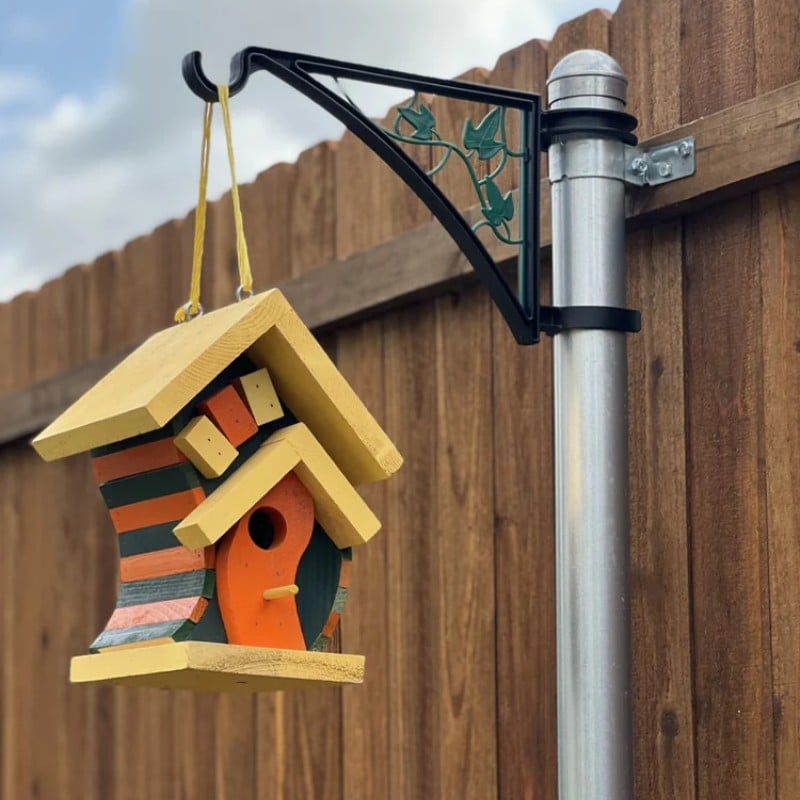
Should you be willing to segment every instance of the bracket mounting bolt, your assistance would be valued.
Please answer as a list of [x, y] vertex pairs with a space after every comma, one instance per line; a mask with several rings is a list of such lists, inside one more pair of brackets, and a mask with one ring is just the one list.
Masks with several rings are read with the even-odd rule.
[[672, 165], [666, 162], [663, 162], [658, 165], [658, 172], [660, 177], [668, 177], [672, 172]]
[[690, 156], [693, 151], [693, 147], [691, 141], [684, 140], [679, 143], [678, 148], [678, 152], [680, 156], [686, 158]]
[[638, 156], [631, 161], [630, 167], [632, 172], [640, 176], [645, 176], [648, 171], [648, 165], [647, 161], [644, 157]]

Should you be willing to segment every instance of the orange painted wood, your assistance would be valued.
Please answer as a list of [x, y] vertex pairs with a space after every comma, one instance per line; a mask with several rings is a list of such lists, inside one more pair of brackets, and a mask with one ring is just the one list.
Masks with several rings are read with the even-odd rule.
[[127, 557], [120, 560], [120, 578], [123, 583], [159, 577], [197, 570], [213, 568], [215, 563], [215, 551], [213, 547], [192, 551], [182, 547], [176, 547], [145, 554]]
[[349, 588], [352, 574], [352, 560], [344, 560], [343, 558], [341, 569], [339, 582], [339, 586], [346, 589]]
[[167, 438], [133, 447], [114, 453], [97, 457], [92, 459], [92, 466], [98, 485], [120, 478], [155, 470], [185, 462], [187, 458], [174, 446], [174, 441], [172, 437]]
[[249, 409], [233, 385], [226, 387], [198, 406], [198, 410], [208, 416], [222, 432], [233, 446], [237, 448], [257, 432], [258, 426]]
[[205, 493], [200, 487], [194, 489], [115, 508], [108, 510], [116, 531], [120, 534], [138, 529], [168, 522], [181, 520], [186, 516], [205, 499]]
[[[229, 642], [235, 644], [306, 650], [294, 596], [263, 600], [263, 590], [295, 583], [298, 565], [312, 535], [314, 522], [313, 498], [294, 473], [290, 473], [258, 502], [223, 539], [218, 548], [217, 583], [221, 611]], [[274, 528], [274, 538], [267, 550], [256, 544], [249, 533], [253, 514], [269, 514]]]
[[207, 599], [200, 597], [187, 597], [115, 609], [113, 613], [105, 627], [105, 631], [122, 629], [142, 625], [181, 620], [190, 620], [195, 623], [199, 621], [208, 605]]

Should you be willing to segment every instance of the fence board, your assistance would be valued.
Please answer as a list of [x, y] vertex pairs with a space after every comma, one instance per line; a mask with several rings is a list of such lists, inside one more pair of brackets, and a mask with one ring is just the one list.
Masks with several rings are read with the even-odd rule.
[[772, 729], [766, 538], [760, 438], [763, 422], [763, 388], [760, 381], [761, 337], [758, 303], [760, 288], [757, 241], [753, 227], [753, 201], [748, 198], [693, 217], [687, 222], [684, 247], [688, 396], [687, 431], [689, 474], [689, 520], [692, 554], [694, 684], [696, 702], [698, 798], [768, 798], [774, 794], [774, 751]]
[[[692, 216], [685, 229], [684, 260], [688, 392], [689, 521], [692, 552], [693, 639], [698, 797], [772, 797], [775, 787], [769, 640], [767, 549], [764, 487], [759, 467], [763, 443], [763, 386], [759, 378], [762, 347], [758, 308], [752, 301], [760, 296], [759, 260], [752, 199], [747, 199]], [[753, 24], [752, 6], [722, 1], [718, 5], [683, 3], [682, 11], [681, 117], [688, 120], [750, 98], [755, 90]], [[724, 699], [738, 697], [735, 705]]]
[[[682, 223], [677, 221], [632, 234], [627, 242], [628, 302], [643, 312], [643, 333], [629, 339], [629, 413], [631, 525], [631, 613], [633, 654], [634, 788], [637, 796], [663, 800], [689, 800], [695, 796], [694, 736], [690, 650], [691, 636], [688, 539], [686, 525], [686, 488], [684, 392], [683, 368]], [[645, 33], [651, 24], [652, 9], [641, 3], [623, 0], [611, 23], [611, 51], [629, 77], [628, 110], [639, 118], [638, 136], [644, 137], [677, 126], [680, 121], [679, 83], [673, 79], [680, 69], [680, 2], [664, 0], [658, 8], [659, 36], [651, 41]]]
[[796, 577], [800, 574], [800, 454], [800, 321], [800, 281], [796, 267], [800, 254], [800, 241], [793, 221], [800, 218], [800, 184], [795, 182], [776, 189], [762, 192], [759, 204], [760, 260], [763, 269], [761, 285], [763, 310], [765, 429], [767, 527], [769, 534], [770, 619], [772, 642], [774, 732], [775, 736], [776, 798], [786, 800], [800, 796], [800, 659], [798, 649], [800, 638], [800, 588]]
[[[387, 525], [386, 484], [382, 482], [361, 487], [360, 492], [383, 525], [377, 536], [367, 546], [356, 548], [353, 554], [353, 572], [346, 611], [342, 619], [342, 652], [363, 654], [366, 658], [366, 675], [363, 687], [343, 691], [343, 795], [348, 800], [371, 800], [376, 797], [389, 798], [391, 793], [389, 726], [389, 684], [391, 667], [388, 653], [389, 617], [386, 587], [389, 564], [387, 554], [389, 537], [403, 537], [403, 532]], [[343, 331], [337, 340], [337, 366], [377, 419], [382, 422], [385, 417], [383, 321], [377, 320]]]
[[387, 536], [387, 585], [389, 677], [390, 800], [442, 796], [439, 763], [441, 739], [438, 686], [434, 672], [440, 645], [441, 616], [438, 554], [435, 541], [440, 535], [436, 510], [436, 452], [439, 436], [436, 412], [435, 373], [436, 354], [434, 317], [431, 311], [416, 305], [391, 316], [384, 324], [386, 429], [404, 457], [406, 463], [392, 479], [395, 486], [388, 494], [385, 528], [393, 533]]
[[[796, 487], [800, 469], [798, 398], [800, 394], [798, 301], [800, 294], [796, 267], [800, 245], [795, 222], [800, 216], [800, 185], [795, 181], [760, 193], [758, 207], [760, 248], [765, 422], [764, 439], [770, 592], [769, 603], [771, 637], [773, 725], [775, 740], [776, 800], [786, 800], [800, 796], [800, 615], [800, 587], [796, 578], [800, 564], [800, 498]], [[761, 92], [775, 89], [800, 77], [800, 5], [785, 0], [768, 4], [756, 3], [754, 13], [756, 91]]]
[[[501, 315], [492, 308], [492, 368], [495, 546], [498, 788], [498, 797], [543, 800], [556, 797], [555, 626], [553, 520], [552, 439], [548, 432], [552, 429], [552, 394], [551, 345], [547, 339], [538, 348], [521, 348], [515, 343]], [[490, 77], [490, 83], [544, 93], [547, 70], [547, 48], [544, 42], [532, 41], [502, 56]]]

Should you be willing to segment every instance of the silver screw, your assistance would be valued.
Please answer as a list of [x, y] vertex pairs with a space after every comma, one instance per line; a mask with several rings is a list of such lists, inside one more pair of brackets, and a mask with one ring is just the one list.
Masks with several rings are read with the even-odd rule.
[[666, 162], [663, 162], [658, 165], [658, 173], [660, 177], [665, 178], [672, 174], [672, 165]]
[[685, 158], [690, 156], [693, 150], [693, 146], [691, 142], [687, 140], [681, 141], [678, 146], [678, 151], [679, 155]]
[[648, 169], [647, 160], [643, 157], [640, 156], [633, 159], [630, 165], [632, 172], [642, 177], [646, 176]]

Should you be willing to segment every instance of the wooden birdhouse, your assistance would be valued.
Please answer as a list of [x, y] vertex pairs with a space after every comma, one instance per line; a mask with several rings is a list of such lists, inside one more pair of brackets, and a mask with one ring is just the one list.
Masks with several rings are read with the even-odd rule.
[[218, 690], [282, 689], [310, 682], [328, 684], [361, 682], [364, 657], [326, 652], [347, 596], [352, 548], [366, 543], [381, 526], [353, 485], [384, 479], [400, 468], [402, 457], [279, 291], [273, 290], [153, 335], [32, 441], [40, 456], [49, 461], [89, 450], [96, 479], [119, 540], [120, 584], [116, 609], [86, 655], [73, 658], [70, 678], [75, 682], [110, 681], [129, 685]]

